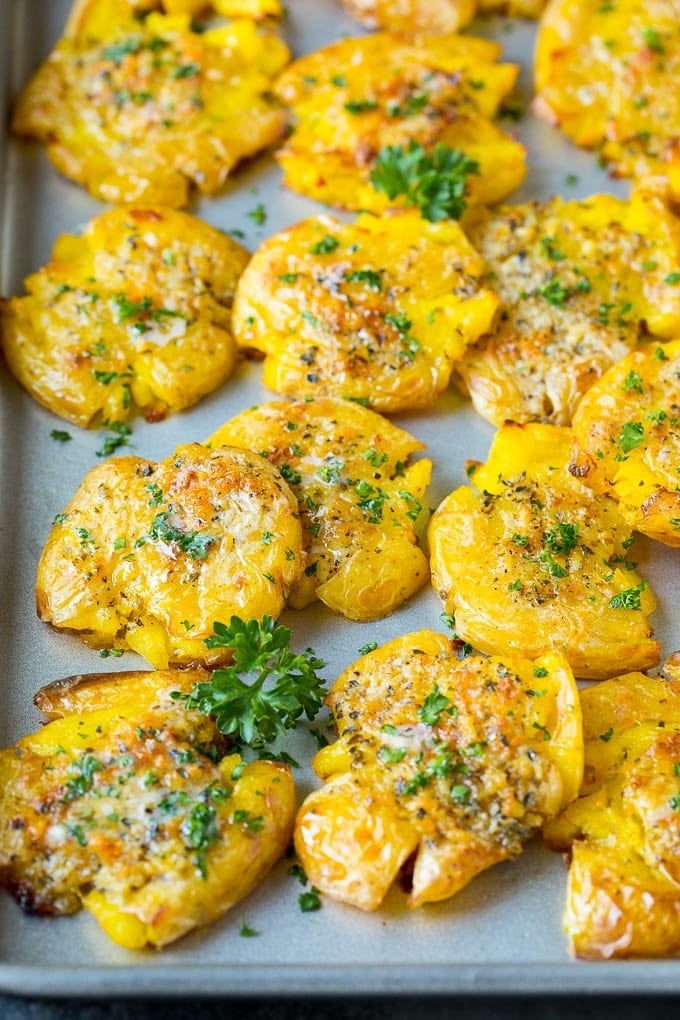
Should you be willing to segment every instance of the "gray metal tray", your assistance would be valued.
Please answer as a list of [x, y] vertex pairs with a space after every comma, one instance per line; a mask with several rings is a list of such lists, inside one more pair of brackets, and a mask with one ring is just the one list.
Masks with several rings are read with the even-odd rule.
[[[566, 871], [563, 861], [536, 842], [518, 859], [483, 874], [451, 901], [409, 913], [399, 890], [392, 891], [383, 909], [370, 916], [326, 900], [320, 912], [302, 915], [296, 902], [300, 889], [284, 861], [254, 893], [212, 928], [194, 934], [163, 951], [131, 953], [113, 946], [86, 912], [68, 919], [26, 918], [6, 896], [0, 899], [0, 991], [54, 995], [227, 994], [232, 995], [366, 993], [680, 991], [680, 961], [585, 964], [569, 959], [561, 924]], [[63, 508], [87, 469], [94, 465], [101, 436], [72, 428], [73, 442], [60, 446], [48, 434], [61, 422], [37, 405], [3, 371], [1, 393], [0, 575], [5, 590], [0, 625], [1, 740], [7, 745], [39, 722], [31, 697], [41, 685], [60, 676], [102, 669], [102, 659], [74, 638], [53, 632], [35, 617], [33, 591], [36, 564], [54, 514]], [[38, 147], [9, 142], [0, 153], [2, 180], [2, 294], [20, 293], [22, 278], [47, 260], [54, 238], [63, 230], [76, 231], [102, 208], [82, 190], [59, 177]], [[279, 170], [266, 155], [237, 175], [218, 197], [197, 202], [192, 211], [219, 227], [243, 229], [251, 249], [266, 235], [320, 210], [316, 204], [281, 190]], [[326, 661], [329, 681], [357, 657], [359, 647], [372, 639], [381, 642], [423, 626], [439, 627], [440, 602], [428, 587], [402, 610], [379, 623], [359, 624], [342, 620], [321, 606], [283, 616], [300, 648], [311, 643]], [[433, 412], [399, 420], [426, 444], [436, 467], [428, 501], [433, 506], [465, 480], [464, 459], [485, 457], [494, 430], [453, 392], [445, 394]], [[610, 182], [590, 155], [576, 150], [528, 114], [516, 127], [529, 148], [529, 175], [516, 200], [562, 193], [579, 196], [603, 189], [625, 195], [627, 186]], [[235, 412], [275, 397], [261, 386], [259, 366], [250, 366], [193, 410], [160, 424], [135, 423], [130, 450], [152, 458], [167, 456], [178, 443], [206, 437]], [[0, 79], [0, 102], [6, 107], [60, 33], [70, 0], [2, 0], [4, 73]], [[654, 622], [666, 654], [680, 647], [680, 620], [673, 604], [680, 577], [677, 552], [640, 541], [641, 567], [660, 597]], [[333, 0], [290, 0], [287, 34], [297, 55], [359, 29], [341, 14]], [[523, 92], [529, 97], [533, 26], [496, 17], [472, 29], [503, 41], [507, 58], [523, 64]], [[285, 746], [298, 760], [309, 761], [315, 744], [304, 731]], [[268, 210], [265, 228], [257, 229], [246, 213], [261, 201]], [[297, 775], [300, 797], [314, 784], [309, 768]], [[238, 936], [242, 916], [260, 933], [253, 939]], [[143, 666], [135, 656], [127, 653], [111, 669]], [[576, 186], [565, 186], [567, 172], [579, 175]]]

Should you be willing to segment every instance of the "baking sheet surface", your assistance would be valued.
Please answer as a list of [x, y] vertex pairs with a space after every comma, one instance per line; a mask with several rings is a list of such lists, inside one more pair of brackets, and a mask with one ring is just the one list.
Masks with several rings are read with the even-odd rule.
[[[451, 901], [409, 913], [399, 888], [392, 891], [383, 909], [370, 916], [326, 900], [320, 912], [302, 915], [296, 902], [301, 888], [283, 861], [268, 879], [221, 921], [158, 953], [129, 953], [112, 945], [87, 913], [58, 920], [28, 918], [4, 895], [0, 901], [0, 988], [33, 994], [188, 993], [412, 992], [479, 991], [680, 990], [680, 962], [585, 964], [569, 960], [561, 924], [566, 871], [563, 860], [536, 843], [515, 861], [483, 874]], [[7, 745], [38, 724], [31, 697], [39, 687], [56, 677], [103, 669], [97, 652], [37, 622], [33, 591], [36, 564], [54, 515], [62, 510], [86, 471], [96, 464], [102, 434], [70, 428], [74, 441], [61, 445], [50, 439], [50, 431], [64, 424], [25, 395], [2, 369], [0, 566], [4, 595], [0, 626], [0, 663], [3, 700], [0, 739]], [[54, 172], [40, 147], [10, 142], [3, 154], [2, 294], [21, 293], [21, 279], [47, 261], [54, 238], [64, 230], [75, 232], [104, 207]], [[217, 197], [197, 201], [190, 210], [218, 227], [243, 230], [251, 250], [268, 234], [321, 210], [317, 204], [281, 190], [279, 170], [267, 154], [238, 174]], [[428, 587], [387, 620], [365, 624], [345, 621], [320, 605], [282, 616], [298, 648], [311, 644], [327, 664], [328, 682], [357, 657], [359, 647], [372, 639], [381, 642], [426, 625], [443, 630], [440, 601]], [[431, 413], [396, 419], [426, 443], [435, 468], [428, 501], [432, 507], [465, 479], [464, 460], [485, 457], [494, 430], [451, 390]], [[518, 132], [529, 148], [529, 174], [513, 200], [550, 197], [555, 192], [577, 197], [603, 190], [625, 195], [628, 185], [609, 180], [591, 155], [575, 149], [528, 114], [518, 123], [504, 125]], [[239, 410], [277, 397], [260, 385], [261, 366], [246, 365], [221, 389], [192, 410], [155, 425], [135, 420], [129, 451], [153, 459], [167, 456], [178, 443], [203, 439]], [[3, 0], [5, 63], [0, 88], [14, 95], [60, 34], [69, 0]], [[680, 622], [674, 600], [680, 578], [676, 552], [638, 540], [641, 569], [660, 598], [654, 621], [665, 655], [680, 647]], [[286, 35], [296, 56], [359, 29], [329, 0], [290, 0]], [[502, 41], [506, 58], [522, 63], [521, 91], [529, 98], [534, 25], [497, 17], [474, 24], [470, 30]], [[299, 760], [308, 761], [316, 745], [304, 730], [281, 745]], [[105, 660], [110, 669], [144, 668], [144, 662], [128, 652], [122, 659]], [[260, 202], [267, 208], [267, 222], [258, 229], [247, 215]], [[301, 797], [315, 782], [306, 767], [296, 777]], [[239, 937], [241, 917], [259, 932], [256, 938]], [[577, 184], [566, 185], [566, 174], [577, 174]]]

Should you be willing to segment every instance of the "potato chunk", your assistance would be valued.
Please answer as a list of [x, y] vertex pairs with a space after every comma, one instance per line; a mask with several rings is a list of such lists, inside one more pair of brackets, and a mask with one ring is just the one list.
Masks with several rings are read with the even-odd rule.
[[180, 446], [172, 456], [157, 464], [133, 456], [110, 459], [89, 472], [63, 514], [59, 514], [39, 562], [36, 589], [39, 617], [55, 627], [75, 631], [86, 643], [98, 647], [129, 648], [142, 654], [155, 668], [190, 663], [213, 664], [225, 661], [229, 650], [205, 648], [204, 639], [212, 634], [213, 621], [228, 621], [232, 614], [248, 619], [279, 615], [305, 566], [297, 502], [279, 472], [254, 453], [222, 447], [212, 452], [197, 444]]
[[680, 40], [677, 33], [678, 11], [676, 0], [657, 0], [650, 6], [648, 0], [619, 0], [615, 3], [592, 4], [584, 0], [550, 0], [540, 24], [536, 51], [535, 72], [536, 93], [535, 111], [560, 129], [578, 145], [599, 150], [604, 160], [611, 163], [616, 175], [660, 179], [676, 201], [680, 196], [680, 95], [676, 86], [680, 69]]
[[503, 12], [515, 16], [538, 17], [546, 0], [467, 0], [342, 0], [345, 7], [366, 27], [372, 29], [381, 28], [406, 34], [422, 32], [435, 33], [452, 33], [464, 26], [479, 12]]
[[328, 698], [341, 739], [318, 754], [313, 765], [327, 783], [305, 800], [295, 824], [295, 846], [309, 880], [327, 895], [366, 910], [377, 909], [405, 861], [416, 852], [409, 906], [413, 907], [452, 896], [481, 871], [520, 852], [523, 842], [577, 794], [582, 774], [582, 734], [577, 690], [569, 667], [562, 653], [550, 653], [533, 662], [519, 656], [457, 659], [447, 638], [427, 629], [398, 638], [358, 660], [337, 679]]
[[415, 528], [425, 516], [422, 501], [430, 476], [431, 462], [423, 459], [407, 467], [411, 454], [423, 448], [416, 439], [373, 412], [352, 402], [331, 398], [290, 403], [271, 403], [243, 412], [220, 428], [208, 442], [214, 448], [223, 444], [259, 451], [282, 473], [298, 500], [308, 566], [289, 594], [289, 605], [299, 609], [318, 599], [350, 619], [369, 620], [389, 614], [426, 583], [429, 576], [428, 561], [418, 544]]
[[62, 173], [86, 187], [97, 198], [115, 204], [144, 202], [179, 207], [186, 205], [192, 186], [207, 194], [217, 190], [237, 163], [276, 141], [285, 129], [285, 112], [268, 96], [271, 79], [288, 62], [288, 49], [280, 38], [245, 18], [199, 33], [190, 28], [190, 15], [168, 16], [154, 12], [136, 18], [110, 20], [95, 10], [92, 17], [72, 20], [75, 27], [84, 19], [82, 31], [65, 36], [35, 74], [17, 102], [12, 119], [13, 133], [45, 141], [49, 158]]
[[80, 426], [126, 421], [135, 403], [150, 421], [190, 406], [227, 380], [236, 363], [237, 347], [230, 331], [231, 307], [238, 278], [248, 260], [247, 251], [221, 233], [188, 214], [157, 207], [116, 209], [90, 220], [82, 236], [63, 235], [56, 240], [50, 263], [24, 281], [28, 294], [0, 303], [0, 341], [11, 371], [34, 398], [52, 411]]
[[502, 300], [501, 313], [490, 333], [469, 348], [457, 368], [479, 413], [498, 426], [508, 419], [520, 422], [541, 421], [568, 426], [580, 397], [612, 365], [631, 351], [647, 330], [666, 338], [680, 333], [680, 289], [667, 279], [680, 263], [680, 223], [658, 197], [639, 191], [628, 202], [603, 194], [580, 201], [553, 200], [472, 213], [464, 229], [488, 265], [492, 284]]
[[680, 462], [680, 339], [661, 345], [651, 344], [634, 352], [611, 368], [581, 401], [573, 421], [574, 433], [578, 447], [569, 470], [599, 493], [611, 493], [619, 502], [620, 513], [635, 529], [671, 546], [680, 546], [680, 493], [678, 489], [678, 466]]
[[425, 223], [415, 212], [382, 218], [365, 213], [351, 226], [326, 216], [313, 217], [273, 236], [258, 249], [242, 277], [235, 300], [233, 326], [238, 345], [265, 351], [264, 382], [273, 390], [292, 396], [335, 396], [361, 400], [377, 411], [390, 412], [429, 407], [448, 385], [454, 361], [460, 358], [467, 344], [487, 330], [497, 308], [497, 297], [479, 284], [484, 265], [456, 223]]
[[196, 927], [214, 922], [261, 880], [284, 851], [291, 834], [295, 810], [294, 784], [288, 766], [262, 760], [244, 767], [238, 755], [225, 756], [225, 743], [212, 721], [172, 698], [172, 692], [188, 693], [209, 675], [200, 670], [82, 676], [48, 686], [35, 699], [54, 721], [0, 753], [0, 881], [28, 913], [61, 915], [88, 908], [112, 940], [128, 949], [163, 946]]
[[433, 584], [455, 619], [458, 635], [479, 650], [491, 654], [525, 654], [533, 658], [551, 648], [563, 649], [576, 676], [598, 680], [614, 675], [624, 663], [643, 669], [659, 663], [660, 647], [646, 618], [655, 608], [655, 598], [628, 558], [632, 532], [612, 499], [593, 500], [592, 493], [568, 471], [573, 432], [553, 426], [508, 424], [497, 432], [485, 467], [477, 467], [472, 476], [479, 493], [465, 486], [448, 495], [433, 516], [429, 532]]
[[581, 692], [585, 745], [585, 775], [580, 797], [546, 828], [547, 841], [556, 849], [571, 850], [565, 923], [575, 955], [596, 959], [617, 957], [678, 955], [680, 951], [680, 692], [680, 658], [677, 653], [668, 660], [659, 678], [633, 672]]
[[422, 36], [409, 40], [396, 34], [380, 33], [372, 36], [344, 39], [295, 61], [277, 80], [274, 93], [291, 108], [296, 126], [278, 155], [289, 188], [336, 207], [377, 212], [406, 204], [405, 198], [388, 199], [386, 192], [378, 192], [371, 183], [371, 172], [383, 147], [419, 143], [429, 152], [438, 142], [462, 151], [479, 164], [479, 174], [468, 177], [470, 202], [493, 202], [502, 198], [519, 185], [525, 174], [524, 148], [490, 122], [505, 95], [511, 90], [519, 69], [514, 65], [498, 65], [499, 45], [482, 39], [458, 35]]

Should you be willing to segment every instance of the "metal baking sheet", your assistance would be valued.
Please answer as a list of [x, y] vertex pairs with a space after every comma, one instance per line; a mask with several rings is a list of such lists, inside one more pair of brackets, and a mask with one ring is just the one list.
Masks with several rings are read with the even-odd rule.
[[[566, 872], [562, 859], [535, 842], [520, 858], [483, 874], [451, 901], [409, 913], [402, 892], [393, 890], [382, 910], [370, 915], [325, 900], [320, 912], [303, 915], [296, 904], [300, 888], [284, 860], [258, 889], [214, 926], [197, 932], [161, 952], [131, 952], [113, 946], [86, 911], [69, 919], [26, 918], [6, 895], [0, 898], [0, 990], [20, 993], [62, 995], [366, 993], [680, 991], [680, 961], [587, 964], [569, 959], [561, 924]], [[55, 633], [35, 618], [33, 588], [36, 564], [54, 515], [63, 508], [85, 473], [94, 464], [102, 436], [72, 428], [73, 442], [59, 446], [48, 435], [61, 421], [36, 405], [3, 370], [1, 381], [0, 573], [4, 594], [0, 626], [0, 738], [6, 745], [39, 723], [31, 698], [40, 685], [60, 676], [102, 669], [102, 660], [73, 637]], [[77, 231], [103, 207], [54, 171], [40, 148], [9, 141], [2, 151], [2, 294], [19, 293], [23, 277], [46, 261], [55, 238], [61, 231]], [[281, 189], [279, 170], [267, 154], [239, 173], [217, 197], [196, 202], [192, 211], [218, 227], [243, 229], [251, 249], [267, 235], [319, 210], [318, 205]], [[381, 642], [426, 625], [441, 629], [439, 601], [428, 587], [405, 608], [381, 622], [360, 624], [343, 620], [321, 606], [283, 615], [300, 648], [311, 643], [326, 662], [329, 682], [358, 655], [359, 647], [372, 639]], [[432, 506], [465, 480], [464, 459], [485, 457], [494, 430], [452, 391], [444, 395], [432, 413], [401, 417], [398, 421], [426, 443], [435, 466], [429, 501]], [[610, 181], [590, 154], [576, 150], [529, 114], [514, 126], [529, 148], [529, 174], [515, 199], [544, 198], [559, 192], [577, 197], [601, 190], [625, 194], [628, 186]], [[189, 412], [155, 425], [136, 420], [130, 451], [153, 459], [167, 456], [179, 442], [203, 439], [237, 411], [275, 397], [260, 384], [261, 367], [247, 364], [226, 385]], [[3, 0], [4, 58], [0, 100], [6, 107], [59, 35], [70, 0]], [[680, 578], [677, 553], [640, 540], [641, 566], [660, 597], [654, 623], [666, 654], [680, 647], [680, 621], [674, 597]], [[296, 56], [358, 29], [331, 0], [290, 0], [286, 32]], [[470, 30], [502, 41], [506, 58], [522, 63], [521, 89], [529, 99], [533, 25], [495, 17], [475, 24]], [[309, 761], [315, 745], [304, 731], [284, 746], [300, 760]], [[130, 654], [108, 662], [113, 670], [143, 667], [142, 661]], [[267, 209], [266, 225], [258, 229], [247, 215], [260, 201]], [[301, 798], [315, 782], [307, 767], [296, 776]], [[238, 936], [241, 917], [260, 933], [253, 939]], [[566, 173], [579, 175], [576, 185], [566, 186]]]

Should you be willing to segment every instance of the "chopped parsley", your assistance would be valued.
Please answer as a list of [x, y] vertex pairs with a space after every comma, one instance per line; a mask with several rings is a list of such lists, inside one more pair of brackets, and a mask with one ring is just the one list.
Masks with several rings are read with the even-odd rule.
[[370, 269], [368, 270], [353, 270], [345, 274], [344, 279], [350, 283], [358, 283], [365, 284], [367, 288], [378, 292], [382, 290], [382, 279], [379, 273]]
[[188, 847], [197, 851], [194, 861], [203, 880], [207, 880], [207, 850], [219, 840], [219, 829], [217, 823], [217, 813], [213, 806], [199, 801], [193, 805], [191, 811], [181, 824], [180, 831]]
[[200, 65], [196, 63], [187, 63], [189, 64], [179, 65], [174, 68], [171, 75], [172, 79], [182, 79], [196, 76], [200, 73], [201, 69]]
[[634, 610], [641, 610], [641, 592], [647, 589], [647, 582], [643, 582], [638, 586], [623, 590], [612, 597], [609, 601], [609, 607], [613, 609]]
[[258, 203], [258, 205], [253, 209], [247, 212], [247, 216], [257, 225], [260, 226], [264, 225], [267, 219], [267, 211], [265, 207], [262, 203]]
[[378, 647], [377, 641], [371, 641], [361, 646], [358, 650], [358, 654], [362, 656], [368, 654], [373, 651]]
[[153, 541], [177, 544], [181, 551], [185, 552], [191, 559], [197, 559], [206, 560], [209, 548], [218, 540], [214, 537], [195, 531], [183, 531], [170, 523], [171, 511], [167, 510], [156, 515], [153, 522], [148, 538]]
[[369, 99], [349, 99], [344, 105], [344, 109], [349, 113], [353, 115], [357, 115], [377, 109], [378, 104], [375, 100]]
[[452, 706], [451, 700], [445, 695], [441, 693], [438, 684], [435, 683], [433, 690], [426, 697], [422, 705], [418, 710], [417, 714], [420, 721], [433, 728], [437, 726], [442, 713], [449, 710]]
[[304, 892], [299, 895], [298, 900], [299, 907], [302, 913], [318, 911], [322, 905], [318, 888], [313, 885], [309, 890]]
[[312, 254], [319, 255], [331, 254], [333, 252], [339, 247], [340, 241], [331, 235], [326, 234], [320, 241], [313, 245], [310, 250]]
[[643, 27], [641, 31], [642, 37], [646, 46], [653, 52], [660, 54], [665, 53], [665, 48], [661, 40], [660, 34], [658, 30], [652, 27]]
[[633, 370], [631, 370], [624, 381], [622, 388], [626, 391], [636, 391], [641, 394], [643, 393], [643, 381], [640, 375]]
[[557, 262], [565, 260], [566, 256], [557, 248], [558, 240], [556, 237], [545, 237], [541, 239], [541, 246], [546, 257], [551, 261]]

